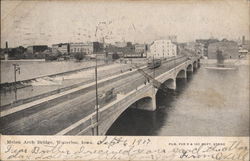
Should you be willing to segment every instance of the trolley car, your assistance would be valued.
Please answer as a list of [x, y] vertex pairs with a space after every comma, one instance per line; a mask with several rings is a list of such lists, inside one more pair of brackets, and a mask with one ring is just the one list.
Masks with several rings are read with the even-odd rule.
[[148, 66], [149, 69], [153, 69], [161, 66], [161, 59], [156, 59], [149, 61], [147, 66]]

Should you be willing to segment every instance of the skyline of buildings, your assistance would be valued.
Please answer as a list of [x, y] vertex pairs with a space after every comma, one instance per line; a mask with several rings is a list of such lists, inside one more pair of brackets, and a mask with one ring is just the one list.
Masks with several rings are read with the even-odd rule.
[[[163, 40], [163, 39], [167, 40], [171, 40], [172, 42], [181, 44], [184, 43], [190, 44], [195, 43], [201, 43], [205, 44], [206, 41], [210, 41], [210, 39], [213, 43], [213, 40], [220, 41], [226, 39], [230, 41], [234, 41], [238, 43], [239, 45], [244, 44], [242, 39], [244, 36], [244, 42], [247, 42], [247, 44], [249, 43], [250, 39], [245, 39], [245, 35], [236, 39], [219, 38], [215, 37], [207, 38], [195, 39], [191, 41], [185, 42], [181, 42], [175, 41], [177, 37], [178, 36], [174, 35], [175, 37], [173, 40], [171, 39], [173, 35], [169, 36], [167, 36], [152, 40], [152, 41], [140, 43], [141, 42], [124, 41], [126, 40], [121, 41], [117, 41], [113, 42], [105, 43], [107, 45], [114, 45], [118, 47], [122, 47], [126, 46], [127, 42], [130, 42], [134, 44], [150, 44], [154, 42], [156, 40]], [[40, 44], [30, 44], [25, 46], [21, 45], [13, 46], [11, 45], [11, 41], [7, 41], [1, 43], [5, 46], [1, 46], [2, 49], [6, 48], [6, 42], [8, 43], [8, 48], [13, 48], [21, 46], [28, 48], [30, 46], [42, 45], [46, 45], [51, 48], [56, 45], [56, 46], [59, 45], [59, 46], [63, 44], [78, 44], [85, 43], [87, 44], [95, 42], [102, 43], [104, 42], [102, 41], [84, 41], [66, 42], [61, 42], [49, 44], [44, 43]], [[61, 49], [64, 50], [68, 50], [66, 49]]]

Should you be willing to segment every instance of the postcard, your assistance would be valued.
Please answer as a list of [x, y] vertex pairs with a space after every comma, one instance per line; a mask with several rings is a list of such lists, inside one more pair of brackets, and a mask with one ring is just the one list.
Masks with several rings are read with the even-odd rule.
[[14, 1], [2, 0], [1, 5], [1, 49], [0, 53], [1, 65], [1, 91], [0, 114], [1, 160], [136, 160], [207, 161], [249, 161], [249, 71], [250, 35], [249, 29], [250, 9], [248, 0], [213, 0], [209, 1], [195, 0], [161, 0], [157, 1], [147, 0], [90, 1], [86, 0], [18, 0]]

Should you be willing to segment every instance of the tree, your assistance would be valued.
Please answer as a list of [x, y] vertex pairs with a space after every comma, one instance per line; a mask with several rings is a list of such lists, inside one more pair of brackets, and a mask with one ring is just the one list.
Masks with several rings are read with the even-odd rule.
[[87, 53], [78, 52], [80, 53], [76, 53], [74, 56], [74, 58], [78, 61], [80, 61], [84, 59], [86, 54]]
[[10, 50], [9, 51], [9, 57], [10, 57], [14, 59], [23, 59], [24, 57], [24, 52], [27, 50], [22, 46], [18, 46], [20, 47], [13, 48]]
[[115, 60], [120, 58], [118, 54], [117, 53], [116, 51], [113, 55], [112, 53], [112, 59]]
[[62, 56], [63, 55], [59, 52], [57, 52], [53, 53], [49, 51], [45, 51], [44, 53], [45, 57], [45, 60], [53, 61], [58, 59], [58, 58]]

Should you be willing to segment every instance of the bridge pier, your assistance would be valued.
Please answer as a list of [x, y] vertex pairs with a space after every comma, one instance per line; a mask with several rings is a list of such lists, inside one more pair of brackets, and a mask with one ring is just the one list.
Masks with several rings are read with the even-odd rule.
[[193, 72], [193, 70], [194, 72], [193, 67], [189, 68], [187, 68], [187, 72]]
[[165, 83], [164, 81], [165, 86], [167, 86], [167, 88], [174, 90], [176, 89], [176, 79], [171, 79], [167, 80]]
[[193, 64], [193, 71], [195, 71], [198, 67], [198, 63], [195, 61]]

